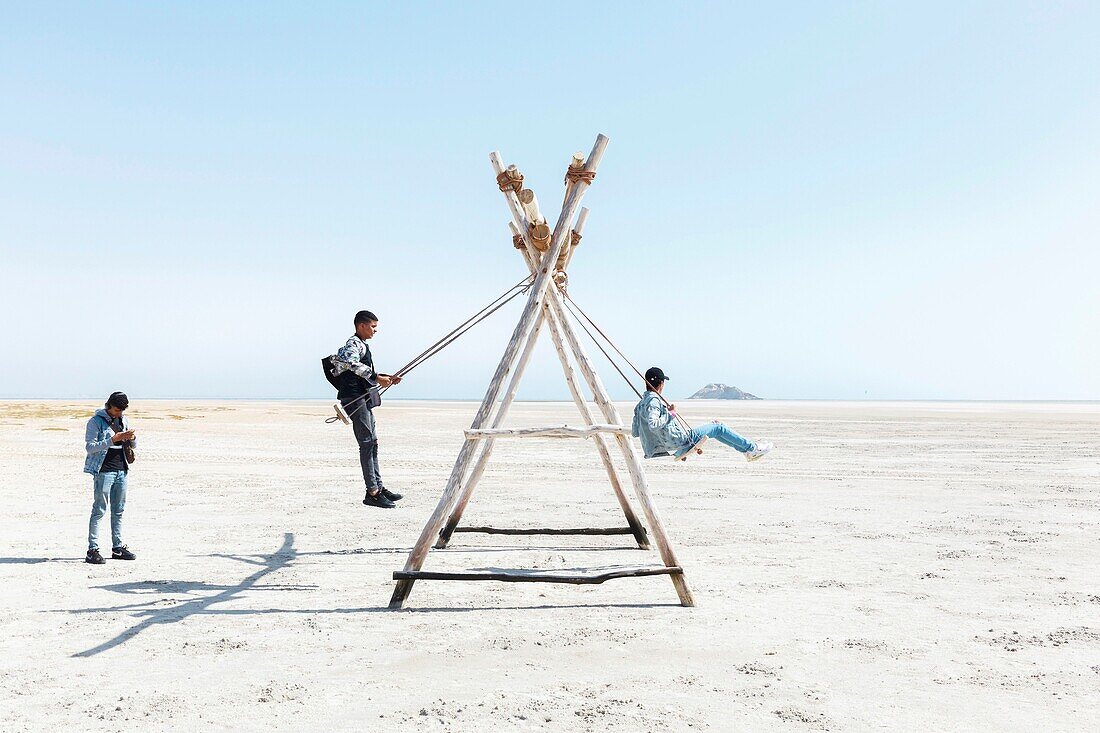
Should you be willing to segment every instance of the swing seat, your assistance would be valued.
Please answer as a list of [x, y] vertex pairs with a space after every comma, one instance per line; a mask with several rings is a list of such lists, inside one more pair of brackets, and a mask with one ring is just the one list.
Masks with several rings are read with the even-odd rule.
[[702, 454], [702, 445], [708, 440], [708, 436], [704, 436], [681, 456], [673, 456], [674, 460], [678, 462], [685, 462], [692, 453]]

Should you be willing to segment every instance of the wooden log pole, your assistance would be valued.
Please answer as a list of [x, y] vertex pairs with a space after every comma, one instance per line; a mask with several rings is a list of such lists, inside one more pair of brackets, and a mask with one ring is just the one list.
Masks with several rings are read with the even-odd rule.
[[[589, 211], [586, 207], [581, 209], [579, 216], [573, 230], [578, 239], [582, 236], [588, 217]], [[559, 263], [558, 270], [565, 271], [572, 260], [579, 245], [574, 243], [565, 257], [563, 262]]]
[[[649, 549], [649, 540], [644, 526], [638, 517], [626, 494], [613, 463], [606, 439], [602, 435], [595, 438], [599, 454], [616, 498], [633, 533], [640, 549]], [[576, 373], [568, 356], [562, 335], [558, 316], [554, 310], [546, 307], [548, 323], [553, 345], [561, 364], [567, 385], [576, 405], [586, 424], [594, 424], [588, 402], [580, 387]], [[519, 235], [525, 242], [526, 251], [521, 252], [529, 269], [534, 273], [538, 259], [538, 252], [522, 234], [514, 222], [509, 225], [514, 235]]]
[[[519, 230], [514, 233], [521, 234], [527, 247], [535, 252], [535, 263], [539, 262], [541, 255], [532, 246], [528, 232], [533, 223], [528, 219], [516, 192], [510, 189], [503, 192], [507, 203]], [[499, 153], [495, 151], [489, 157], [494, 173], [499, 176], [506, 170]]]
[[461, 526], [454, 529], [455, 533], [477, 533], [520, 536], [534, 536], [538, 535], [555, 536], [603, 536], [632, 534], [631, 527], [597, 528], [584, 527], [580, 528], [500, 528], [485, 526]]
[[[636, 446], [628, 436], [617, 434], [615, 438], [624, 457], [636, 496], [646, 518], [650, 533], [665, 565], [669, 567], [680, 567], [658, 512], [650, 494], [648, 484]], [[603, 412], [606, 422], [614, 424], [622, 424], [618, 413], [588, 355], [571, 324], [565, 317], [560, 294], [555, 290], [550, 291], [547, 300], [558, 319], [558, 323], [577, 362], [578, 367], [591, 389], [596, 402]], [[682, 606], [694, 606], [694, 599], [683, 575], [673, 575], [672, 580]]]
[[467, 440], [493, 440], [503, 438], [548, 437], [567, 438], [574, 437], [588, 439], [598, 434], [630, 434], [630, 428], [622, 425], [600, 424], [593, 424], [582, 427], [566, 425], [541, 427], [511, 428], [495, 428], [467, 429], [464, 433]]
[[[573, 154], [568, 165], [569, 170], [582, 170], [585, 162], [584, 159], [583, 152], [578, 151]], [[567, 176], [565, 182], [565, 192], [563, 200], [563, 205], [569, 194], [572, 183]]]
[[573, 231], [579, 235], [582, 234], [586, 224], [589, 213], [589, 209], [586, 207], [582, 207]]
[[[597, 435], [595, 439], [602, 464], [607, 474], [617, 501], [640, 549], [649, 549], [649, 542], [646, 530], [630, 502], [623, 487], [613, 463], [609, 446], [603, 435]], [[460, 494], [435, 544], [437, 550], [447, 547], [460, 522], [475, 487], [486, 469], [494, 444], [489, 441], [483, 449]], [[568, 358], [554, 314], [547, 307], [546, 312], [552, 341], [562, 366], [567, 385], [585, 424], [595, 424], [588, 403], [581, 390], [574, 369]], [[508, 224], [514, 237], [518, 237], [524, 246], [521, 252], [530, 272], [536, 272], [541, 255], [531, 238], [529, 229], [523, 228], [526, 214], [516, 197], [514, 206], [510, 206], [514, 220]], [[489, 156], [495, 173], [500, 174], [505, 169], [499, 155], [495, 153]], [[587, 208], [582, 207], [578, 221], [583, 230], [583, 222], [587, 217]]]
[[[574, 183], [570, 179], [568, 173], [574, 171], [583, 170], [584, 162], [583, 153], [577, 152], [572, 156], [565, 179], [565, 192], [563, 201], [567, 200]], [[556, 261], [555, 270], [563, 271], [573, 246], [572, 236], [566, 243]]]
[[522, 582], [560, 583], [571, 584], [601, 584], [607, 580], [658, 575], [682, 575], [682, 568], [655, 566], [657, 567], [619, 567], [601, 571], [593, 570], [577, 572], [555, 571], [516, 570], [505, 569], [486, 571], [443, 572], [435, 571], [396, 571], [392, 574], [395, 579], [426, 580], [436, 580]]
[[[457, 496], [435, 544], [436, 549], [445, 548], [461, 518], [476, 486], [484, 474], [496, 442], [490, 436], [483, 444], [480, 454]], [[542, 327], [546, 319], [546, 310], [542, 309], [540, 316], [525, 345], [519, 363], [493, 419], [491, 430], [502, 432], [501, 427], [513, 402], [527, 364], [537, 342]], [[470, 439], [468, 430], [466, 438]]]
[[[491, 439], [484, 444], [478, 457], [455, 501], [447, 520], [443, 525], [434, 547], [439, 550], [447, 547], [466, 509], [476, 486], [485, 472], [495, 444]], [[649, 544], [645, 529], [627, 498], [610, 457], [610, 451], [603, 436], [597, 436], [598, 450], [619, 504], [640, 548], [648, 550]], [[522, 191], [518, 197], [508, 191], [510, 205], [513, 197], [515, 206], [509, 205], [513, 215], [513, 221], [509, 225], [514, 237], [519, 236], [524, 245], [523, 256], [530, 272], [535, 273], [540, 259], [540, 249], [535, 241], [530, 228], [521, 229], [526, 216], [530, 213], [524, 205]], [[551, 336], [562, 364], [568, 386], [585, 423], [589, 425], [594, 424], [588, 405], [581, 392], [571, 365], [565, 353], [560, 334], [556, 333], [551, 321]], [[515, 389], [510, 388], [494, 421], [494, 428], [502, 424], [515, 393]], [[505, 170], [501, 159], [497, 153], [492, 153], [489, 158], [494, 171], [498, 175]], [[546, 315], [550, 318], [550, 310], [543, 308]], [[518, 381], [514, 380], [514, 387], [518, 389]], [[582, 215], [588, 209], [582, 208]]]
[[[476, 429], [482, 426], [498, 397], [506, 379], [517, 359], [521, 344], [525, 342], [543, 308], [544, 301], [552, 281], [552, 268], [541, 266], [530, 289], [527, 302], [471, 426]], [[446, 486], [435, 509], [425, 525], [406, 562], [404, 571], [420, 571], [430, 548], [449, 512], [476, 445], [473, 441], [464, 441]], [[572, 221], [589, 186], [582, 181], [573, 187], [554, 229], [551, 246], [546, 262], [555, 262], [568, 233], [568, 226]], [[595, 173], [606, 149], [609, 139], [601, 134], [597, 138], [586, 162], [585, 170]], [[397, 582], [389, 606], [394, 609], [402, 607], [411, 591], [413, 579], [402, 579]]]
[[[539, 208], [538, 200], [533, 190], [529, 189], [522, 189], [516, 196], [527, 218], [531, 222], [529, 226], [530, 238], [537, 249], [541, 252], [547, 251], [550, 245], [551, 231]], [[566, 252], [572, 239], [567, 239], [561, 252]]]
[[546, 221], [540, 210], [536, 194], [533, 190], [525, 188], [518, 192], [517, 197], [529, 221], [534, 224], [543, 223]]

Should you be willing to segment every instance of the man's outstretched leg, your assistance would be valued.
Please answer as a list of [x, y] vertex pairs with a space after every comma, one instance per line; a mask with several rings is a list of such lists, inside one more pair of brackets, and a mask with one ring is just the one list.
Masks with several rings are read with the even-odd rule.
[[752, 461], [759, 459], [775, 448], [772, 443], [764, 441], [750, 441], [720, 422], [716, 421], [694, 428], [693, 432], [700, 438], [704, 437], [711, 438], [731, 447], [745, 455], [747, 460]]

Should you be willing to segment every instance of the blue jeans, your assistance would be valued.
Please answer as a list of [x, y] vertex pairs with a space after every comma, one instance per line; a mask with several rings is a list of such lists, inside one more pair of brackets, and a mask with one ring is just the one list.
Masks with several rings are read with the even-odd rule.
[[93, 479], [93, 505], [89, 525], [88, 544], [89, 550], [98, 549], [98, 526], [107, 509], [109, 501], [111, 512], [112, 548], [122, 546], [121, 531], [122, 516], [125, 506], [127, 487], [127, 475], [125, 471], [96, 473]]
[[681, 456], [704, 437], [714, 439], [743, 453], [750, 451], [754, 448], [754, 443], [741, 436], [720, 422], [713, 422], [691, 429], [691, 442], [677, 453], [676, 456]]

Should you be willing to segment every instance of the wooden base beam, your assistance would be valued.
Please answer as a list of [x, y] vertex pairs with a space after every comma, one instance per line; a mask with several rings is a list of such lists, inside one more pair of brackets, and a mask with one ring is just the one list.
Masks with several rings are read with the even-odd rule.
[[393, 580], [404, 581], [427, 580], [448, 580], [469, 581], [474, 580], [508, 582], [531, 582], [577, 584], [601, 584], [611, 579], [660, 575], [678, 576], [683, 574], [682, 568], [677, 566], [653, 566], [649, 567], [620, 568], [602, 572], [574, 572], [515, 570], [445, 572], [437, 571], [394, 571]]
[[551, 535], [555, 536], [576, 535], [629, 535], [634, 534], [634, 529], [630, 527], [596, 528], [585, 527], [581, 528], [498, 528], [486, 526], [458, 526], [453, 531], [457, 533], [463, 532], [508, 535]]

